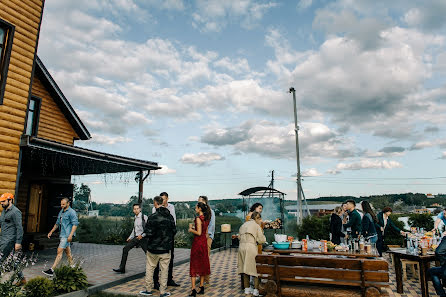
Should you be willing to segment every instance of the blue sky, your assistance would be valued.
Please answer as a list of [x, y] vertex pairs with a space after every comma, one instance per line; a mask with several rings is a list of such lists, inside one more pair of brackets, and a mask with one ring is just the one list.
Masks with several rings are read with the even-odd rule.
[[[304, 190], [308, 198], [329, 195], [367, 195], [405, 192], [446, 193], [445, 77], [446, 71], [446, 4], [443, 0], [417, 1], [338, 0], [334, 1], [175, 0], [87, 0], [46, 1], [38, 51], [39, 55], [92, 134], [92, 140], [75, 142], [77, 146], [158, 162], [164, 168], [150, 177], [145, 187], [145, 196], [150, 197], [167, 190], [173, 201], [193, 200], [199, 195], [206, 195], [213, 199], [230, 198], [249, 187], [269, 184], [270, 170], [275, 170], [276, 188], [288, 194], [287, 199], [296, 198], [295, 176], [296, 170], [292, 96], [287, 92], [290, 86], [295, 88], [297, 97]], [[93, 190], [93, 199], [99, 202], [123, 202], [138, 191], [131, 173], [113, 176], [74, 177], [74, 183], [86, 182]]]

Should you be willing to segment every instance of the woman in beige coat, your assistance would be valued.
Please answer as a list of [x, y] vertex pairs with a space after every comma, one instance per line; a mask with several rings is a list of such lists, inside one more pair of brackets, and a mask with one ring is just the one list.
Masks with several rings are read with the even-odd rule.
[[[260, 213], [256, 212], [253, 212], [250, 220], [244, 223], [239, 229], [240, 242], [238, 254], [238, 263], [237, 274], [243, 274], [245, 294], [252, 294], [255, 296], [259, 296], [258, 287], [259, 282], [257, 276], [256, 263], [255, 258], [258, 253], [257, 244], [263, 244], [266, 240], [261, 227], [262, 222]], [[255, 286], [253, 291], [250, 287], [250, 276], [254, 277]]]

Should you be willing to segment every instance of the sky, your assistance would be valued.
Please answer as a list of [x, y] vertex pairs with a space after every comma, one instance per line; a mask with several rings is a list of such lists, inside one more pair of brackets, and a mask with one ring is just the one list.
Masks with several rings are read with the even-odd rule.
[[[254, 186], [268, 186], [274, 169], [274, 187], [287, 194], [286, 199], [296, 199], [296, 161], [292, 87], [296, 90], [303, 189], [307, 198], [337, 195], [363, 196], [390, 193], [446, 193], [446, 76], [446, 2], [442, 0], [421, 1], [347, 0], [302, 0], [298, 1], [210, 0], [54, 0], [45, 2], [38, 54], [92, 135], [89, 141], [76, 141], [76, 146], [157, 162], [164, 168], [151, 174], [145, 185], [144, 196], [152, 197], [163, 191], [168, 192], [172, 201], [195, 200], [200, 194], [215, 199], [239, 197], [237, 193]], [[122, 203], [138, 192], [133, 174], [75, 176], [72, 182], [88, 184], [92, 189], [93, 201]]]

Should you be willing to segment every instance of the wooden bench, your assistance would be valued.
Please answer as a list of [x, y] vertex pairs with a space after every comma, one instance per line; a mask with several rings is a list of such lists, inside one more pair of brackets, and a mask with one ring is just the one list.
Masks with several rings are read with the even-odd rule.
[[[379, 296], [389, 296], [382, 287], [389, 286], [389, 269], [388, 264], [385, 260], [375, 259], [344, 258], [295, 255], [293, 256], [275, 255], [260, 255], [256, 256], [257, 270], [262, 283], [260, 290], [262, 294], [269, 297], [278, 296], [297, 296], [322, 296], [326, 297], [331, 296], [360, 296], [364, 297]], [[270, 292], [273, 290], [277, 292]]]

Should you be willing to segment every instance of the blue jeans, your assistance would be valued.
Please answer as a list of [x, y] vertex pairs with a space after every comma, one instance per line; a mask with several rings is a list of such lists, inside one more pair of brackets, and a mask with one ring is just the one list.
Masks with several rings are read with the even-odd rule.
[[441, 296], [446, 296], [446, 293], [443, 287], [441, 280], [442, 279], [444, 278], [445, 267], [433, 267], [429, 269], [429, 273], [432, 279], [433, 285], [435, 289], [437, 294]]

